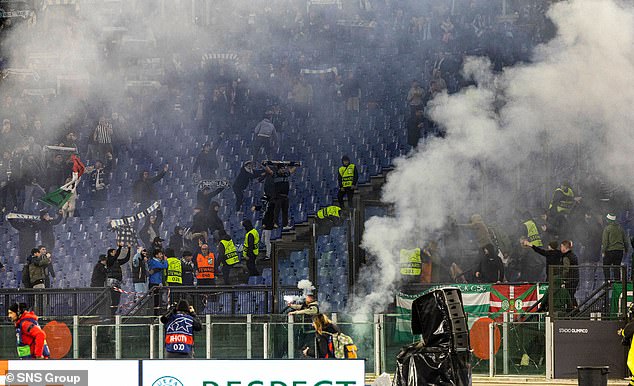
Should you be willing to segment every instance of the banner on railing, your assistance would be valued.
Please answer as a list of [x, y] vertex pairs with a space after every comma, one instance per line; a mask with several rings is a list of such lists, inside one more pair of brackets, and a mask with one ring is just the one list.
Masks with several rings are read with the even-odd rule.
[[[411, 341], [411, 316], [412, 302], [419, 297], [433, 290], [446, 287], [456, 287], [461, 290], [464, 310], [469, 315], [486, 316], [494, 319], [500, 317], [504, 312], [523, 313], [531, 309], [547, 291], [547, 285], [540, 283], [534, 284], [465, 284], [439, 285], [430, 287], [420, 293], [411, 295], [402, 293], [397, 293], [396, 306], [398, 314], [396, 328], [397, 337], [404, 341]], [[470, 317], [468, 321], [470, 328], [478, 318]]]

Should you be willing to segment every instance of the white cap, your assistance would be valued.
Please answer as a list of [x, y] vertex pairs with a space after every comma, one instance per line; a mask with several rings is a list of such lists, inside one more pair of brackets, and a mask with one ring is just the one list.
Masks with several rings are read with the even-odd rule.
[[617, 217], [616, 216], [616, 215], [611, 214], [607, 214], [606, 218], [609, 219], [607, 220], [615, 221]]

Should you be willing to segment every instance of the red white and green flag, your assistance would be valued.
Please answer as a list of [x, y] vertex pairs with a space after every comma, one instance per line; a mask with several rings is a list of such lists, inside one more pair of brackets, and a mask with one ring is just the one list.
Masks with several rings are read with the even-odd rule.
[[490, 307], [491, 317], [495, 319], [500, 316], [505, 312], [516, 313], [524, 313], [530, 310], [538, 301], [538, 284], [524, 284], [520, 285], [495, 285], [491, 286], [490, 297]]

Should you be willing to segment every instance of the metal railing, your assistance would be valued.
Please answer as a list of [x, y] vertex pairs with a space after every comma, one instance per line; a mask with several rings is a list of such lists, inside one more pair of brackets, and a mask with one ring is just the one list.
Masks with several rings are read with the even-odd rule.
[[109, 309], [111, 301], [109, 288], [84, 288], [62, 289], [19, 289], [0, 289], [0, 309], [6, 311], [11, 304], [18, 302], [22, 302], [27, 304], [39, 315], [57, 316], [78, 315], [99, 315], [106, 314]]
[[[593, 264], [571, 266], [557, 265], [548, 266], [549, 287], [547, 308], [549, 315], [555, 319], [589, 319], [593, 318], [610, 319], [623, 319], [627, 313], [628, 296], [628, 283], [626, 267], [610, 265], [604, 266]], [[587, 288], [582, 290], [580, 284], [581, 278], [585, 278]]]
[[[196, 358], [249, 359], [281, 359], [302, 357], [302, 348], [313, 345], [314, 329], [304, 318], [290, 315], [248, 315], [219, 317], [206, 314], [200, 317], [204, 329], [194, 335]], [[62, 323], [66, 324], [71, 335], [48, 340], [50, 345], [70, 338], [70, 349], [61, 357], [68, 359], [158, 359], [164, 358], [164, 342], [165, 326], [155, 317], [127, 317], [118, 315], [104, 323], [103, 318], [74, 316], [54, 318], [58, 327]], [[474, 356], [471, 363], [474, 374], [489, 374], [491, 366], [496, 366], [493, 374], [545, 375], [544, 350], [544, 340], [545, 318], [543, 314], [533, 314], [530, 319], [515, 318], [511, 315], [504, 316], [503, 321], [495, 322], [495, 327], [501, 330], [501, 338], [498, 342], [498, 349], [494, 350], [493, 361]], [[366, 359], [366, 368], [369, 373], [393, 372], [396, 368], [396, 358], [403, 346], [419, 340], [417, 336], [409, 335], [403, 340], [401, 315], [389, 314], [370, 315], [361, 320], [350, 315], [332, 314], [331, 318], [345, 333], [353, 338], [359, 349], [359, 357]], [[0, 324], [0, 359], [15, 359], [15, 327], [7, 322]], [[486, 334], [477, 339], [472, 338], [472, 345], [480, 344], [486, 351], [490, 337]], [[40, 318], [40, 324], [45, 327], [53, 318]], [[525, 353], [528, 357], [529, 366], [522, 365]], [[478, 318], [472, 314], [469, 318]]]

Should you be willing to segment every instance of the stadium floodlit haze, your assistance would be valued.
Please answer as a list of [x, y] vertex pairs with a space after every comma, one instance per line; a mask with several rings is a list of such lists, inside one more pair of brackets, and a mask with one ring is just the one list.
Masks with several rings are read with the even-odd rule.
[[[222, 229], [241, 247], [246, 236], [242, 221], [248, 218], [260, 232], [264, 221], [260, 198], [268, 193], [264, 177], [245, 168], [248, 160], [260, 171], [264, 160], [299, 162], [290, 178], [288, 224], [277, 218], [269, 233], [274, 246], [262, 237], [256, 272], [234, 272], [231, 285], [269, 285], [276, 278], [281, 286], [294, 287], [312, 271], [322, 310], [354, 314], [357, 320], [371, 320], [371, 315], [391, 310], [401, 283], [400, 250], [434, 245], [443, 262], [441, 276], [456, 281], [454, 266], [471, 282], [479, 257], [475, 242], [449, 243], [449, 235], [479, 215], [499, 230], [507, 230], [516, 250], [515, 228], [521, 227], [527, 210], [536, 219], [547, 210], [554, 190], [568, 183], [583, 200], [583, 212], [605, 216], [605, 205], [592, 199], [607, 191], [617, 204], [609, 209], [626, 214], [634, 188], [632, 167], [634, 106], [634, 11], [630, 2], [579, 0], [564, 1], [534, 0], [335, 0], [331, 1], [263, 0], [131, 0], [127, 1], [35, 0], [24, 2], [1, 2], [0, 37], [0, 151], [1, 262], [0, 287], [8, 289], [21, 287], [21, 271], [31, 249], [44, 243], [53, 257], [54, 274], [46, 272], [49, 288], [90, 288], [94, 266], [121, 235], [111, 229], [111, 222], [144, 212], [148, 215], [135, 221], [131, 260], [138, 245], [152, 252], [156, 236], [163, 239], [163, 249], [183, 230], [176, 255], [200, 249], [195, 233], [206, 232], [211, 252], [218, 253]], [[344, 154], [357, 166], [359, 203], [373, 179], [386, 177], [372, 209], [345, 219], [364, 219], [351, 237], [349, 226], [336, 227], [315, 244], [316, 251], [284, 249], [320, 209], [337, 203], [338, 175]], [[72, 178], [67, 148], [74, 148], [87, 168], [69, 202], [60, 210], [39, 200]], [[132, 260], [122, 267], [120, 314], [135, 306]], [[524, 279], [525, 262], [512, 254], [506, 270], [508, 281]], [[16, 229], [5, 216], [10, 213], [34, 216], [29, 229]], [[275, 134], [263, 141], [254, 130], [265, 117], [275, 126]], [[61, 222], [40, 232], [42, 209]], [[578, 295], [592, 291], [594, 278], [582, 277]], [[145, 171], [157, 180], [137, 189]], [[360, 258], [353, 265], [350, 251], [357, 247]], [[97, 160], [107, 167], [95, 178]], [[207, 143], [213, 156], [199, 157]], [[545, 270], [532, 281], [546, 281]], [[305, 262], [315, 253], [315, 268]]]

